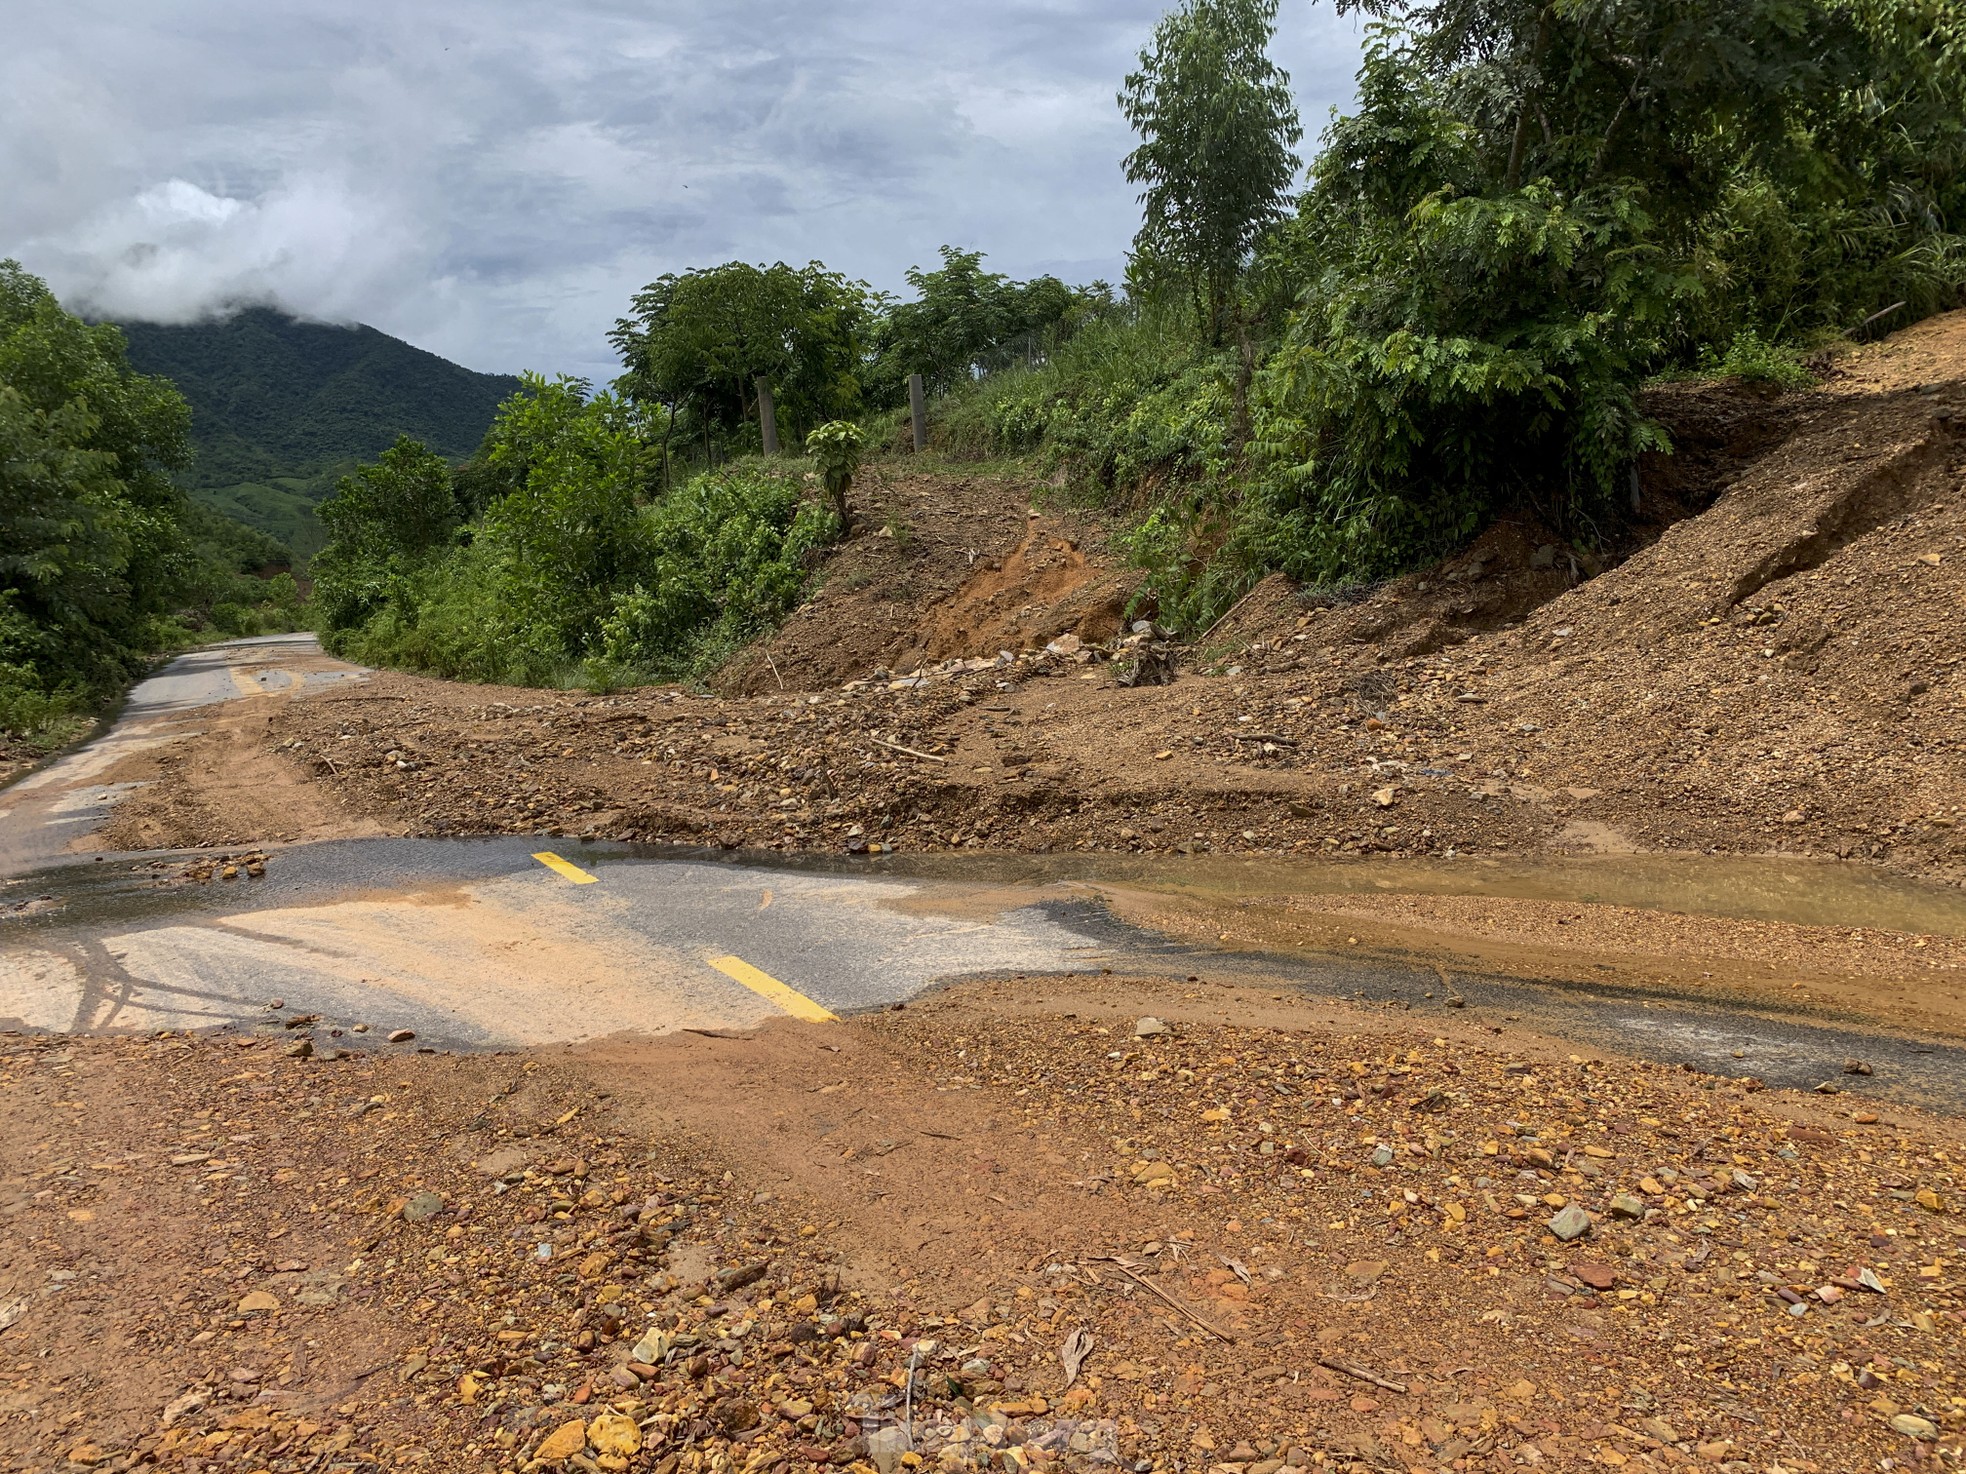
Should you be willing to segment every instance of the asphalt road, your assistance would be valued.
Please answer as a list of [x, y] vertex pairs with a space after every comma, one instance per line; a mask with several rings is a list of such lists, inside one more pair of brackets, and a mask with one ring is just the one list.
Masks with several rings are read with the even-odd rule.
[[104, 734], [0, 790], [0, 879], [55, 863], [83, 845], [127, 786], [102, 782], [102, 777], [128, 756], [196, 731], [200, 714], [225, 701], [301, 685], [321, 685], [361, 678], [359, 668], [327, 660], [312, 634], [289, 634], [226, 642], [180, 656], [134, 687], [117, 717]]
[[[297, 680], [360, 679], [352, 668], [332, 669], [304, 639], [217, 647], [183, 659], [143, 686], [106, 736], [0, 795], [0, 858], [15, 870], [0, 892], [0, 1028], [73, 1031], [230, 1027], [275, 1031], [307, 1015], [342, 1047], [367, 1047], [407, 1028], [420, 1046], [480, 1048], [562, 1044], [627, 1030], [740, 1029], [783, 1013], [817, 1019], [887, 1006], [962, 977], [1099, 972], [1253, 983], [1467, 1022], [1506, 1022], [1594, 1047], [1805, 1089], [1829, 1079], [1862, 1093], [1966, 1111], [1966, 1049], [1832, 1020], [1769, 1016], [1607, 984], [1572, 988], [1457, 973], [1453, 1013], [1436, 969], [1394, 961], [1192, 948], [1118, 922], [1054, 855], [1022, 879], [1001, 856], [976, 867], [837, 857], [729, 856], [535, 839], [344, 841], [275, 851], [263, 878], [184, 880], [189, 855], [96, 856], [85, 849], [90, 826], [118, 797], [100, 778], [123, 752], [191, 730], [211, 703]], [[1856, 1057], [1873, 1066], [1871, 1077], [1843, 1077], [1842, 1062]]]

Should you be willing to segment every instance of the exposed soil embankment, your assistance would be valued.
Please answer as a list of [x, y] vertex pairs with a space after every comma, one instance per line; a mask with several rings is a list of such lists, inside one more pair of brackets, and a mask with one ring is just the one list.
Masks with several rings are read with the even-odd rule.
[[1278, 579], [1261, 587], [1182, 661], [1175, 685], [1127, 687], [1088, 649], [1118, 628], [1130, 585], [1102, 551], [1099, 524], [1032, 515], [1032, 485], [920, 473], [868, 479], [866, 528], [835, 557], [814, 600], [724, 675], [725, 699], [660, 688], [607, 697], [473, 687], [385, 674], [359, 693], [291, 702], [268, 732], [288, 759], [388, 826], [428, 834], [535, 832], [794, 848], [1061, 848], [1431, 855], [1687, 849], [1850, 857], [1950, 875], [1965, 861], [1966, 531], [1960, 518], [1966, 315], [1953, 314], [1851, 357], [1820, 390], [1781, 399], [1717, 385], [1661, 390], [1660, 410], [1683, 428], [1688, 457], [1643, 468], [1639, 546], [1606, 568], [1522, 520], [1503, 521], [1463, 554], [1350, 602], [1308, 601]]

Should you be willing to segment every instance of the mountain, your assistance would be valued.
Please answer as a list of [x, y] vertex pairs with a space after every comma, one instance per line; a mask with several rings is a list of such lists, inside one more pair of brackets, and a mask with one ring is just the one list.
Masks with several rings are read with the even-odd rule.
[[192, 405], [197, 461], [181, 480], [195, 498], [283, 541], [304, 558], [318, 550], [324, 537], [314, 509], [351, 465], [372, 459], [404, 432], [450, 458], [463, 459], [476, 449], [500, 402], [520, 387], [516, 377], [474, 372], [367, 326], [335, 326], [302, 320], [258, 306], [225, 318], [188, 325], [120, 323], [135, 369], [171, 378]]

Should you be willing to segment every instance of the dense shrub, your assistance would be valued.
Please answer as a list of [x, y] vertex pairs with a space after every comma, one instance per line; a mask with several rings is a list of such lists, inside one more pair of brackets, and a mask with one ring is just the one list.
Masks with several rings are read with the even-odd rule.
[[[577, 381], [532, 379], [501, 410], [473, 466], [457, 471], [408, 440], [346, 479], [322, 513], [333, 539], [315, 562], [321, 630], [332, 648], [366, 662], [412, 667], [455, 678], [532, 685], [595, 684], [696, 675], [789, 609], [805, 580], [813, 554], [837, 534], [837, 520], [807, 495], [806, 476], [784, 462], [740, 461], [661, 491], [658, 460], [635, 406], [611, 393], [589, 397]], [[489, 500], [475, 517], [468, 510], [489, 489]]]

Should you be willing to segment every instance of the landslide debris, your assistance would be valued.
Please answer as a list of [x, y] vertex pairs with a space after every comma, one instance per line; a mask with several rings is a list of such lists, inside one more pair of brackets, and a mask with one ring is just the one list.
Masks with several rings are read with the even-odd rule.
[[1467, 1033], [1450, 1041], [1365, 1015], [1303, 1017], [1223, 988], [1184, 996], [1126, 980], [1034, 979], [965, 990], [860, 1022], [530, 1056], [286, 1057], [274, 1041], [229, 1037], [65, 1040], [0, 1036], [4, 1179], [0, 1468], [717, 1470], [811, 1468], [1348, 1470], [1719, 1466], [1830, 1472], [1959, 1453], [1966, 1416], [1959, 1145], [1954, 1129], [1908, 1112], [1831, 1114], [1731, 1083]]
[[[1961, 532], [1966, 314], [1951, 314], [1848, 360], [1821, 390], [1785, 399], [1702, 385], [1670, 388], [1704, 482], [1670, 460], [1640, 492], [1658, 536], [1605, 568], [1526, 521], [1503, 522], [1445, 564], [1345, 598], [1308, 597], [1273, 579], [1175, 662], [1172, 684], [1125, 684], [1138, 659], [1114, 660], [1122, 587], [1114, 573], [1075, 583], [1099, 563], [1096, 535], [1050, 543], [1012, 485], [953, 478], [947, 524], [937, 523], [936, 477], [906, 477], [909, 535], [863, 535], [838, 556], [819, 595], [732, 673], [724, 699], [663, 687], [606, 697], [462, 686], [398, 675], [283, 705], [267, 733], [285, 762], [332, 790], [336, 808], [415, 834], [542, 833], [769, 848], [1095, 850], [1427, 856], [1681, 850], [1851, 858], [1955, 878], [1966, 860], [1966, 762], [1958, 721], [1966, 700], [1966, 533]], [[169, 784], [130, 800], [118, 824], [153, 844], [237, 842], [242, 836], [169, 803]]]

